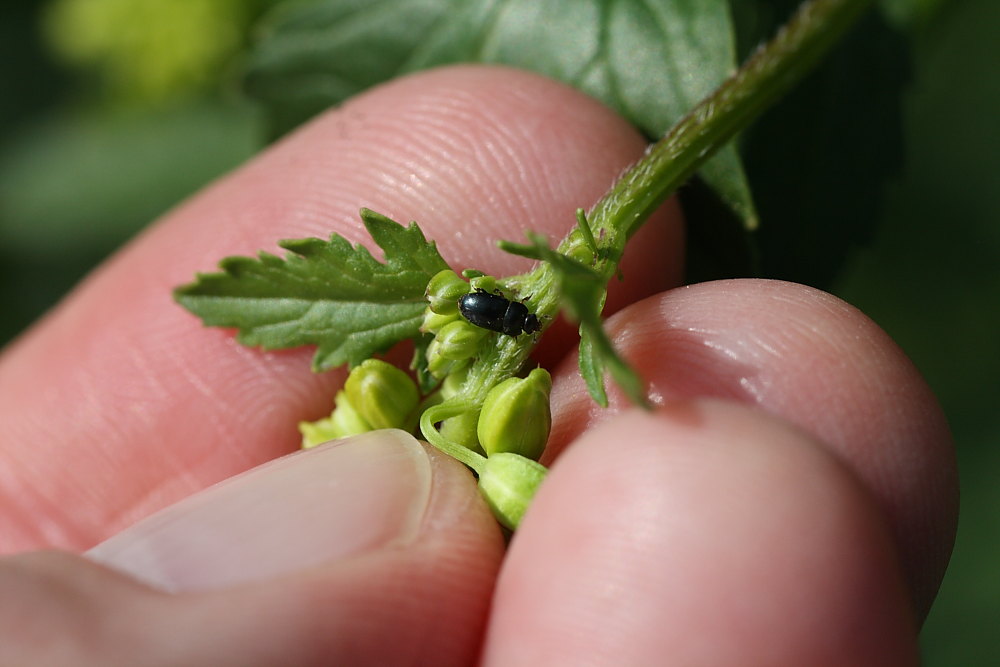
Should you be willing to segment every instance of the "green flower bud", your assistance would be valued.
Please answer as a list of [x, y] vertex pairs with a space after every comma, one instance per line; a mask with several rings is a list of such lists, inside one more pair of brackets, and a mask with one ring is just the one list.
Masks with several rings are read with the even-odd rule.
[[477, 426], [479, 418], [479, 411], [472, 411], [445, 420], [441, 423], [440, 430], [441, 435], [453, 442], [480, 453], [482, 452], [477, 435]]
[[335, 399], [335, 408], [330, 417], [311, 422], [301, 422], [298, 426], [303, 436], [302, 449], [308, 449], [331, 440], [367, 432], [373, 430], [372, 426], [358, 413], [344, 391], [339, 391]]
[[329, 417], [312, 422], [303, 421], [298, 424], [298, 428], [302, 436], [301, 449], [309, 449], [339, 437], [341, 437], [335, 434], [335, 430], [332, 424], [332, 418]]
[[429, 373], [434, 377], [440, 379], [448, 375], [455, 364], [455, 360], [448, 359], [440, 353], [441, 344], [439, 340], [435, 337], [428, 346], [426, 353]]
[[409, 431], [415, 426], [416, 408], [419, 401], [419, 393], [415, 383], [405, 372], [386, 362], [375, 359], [367, 359], [351, 371], [344, 388], [347, 398], [363, 419], [369, 423], [373, 429], [398, 428]]
[[525, 378], [509, 378], [492, 388], [485, 399], [478, 424], [478, 439], [488, 457], [503, 452], [516, 453], [533, 460], [538, 458], [544, 449], [551, 427], [551, 417], [549, 396], [552, 384], [549, 372], [537, 367]]
[[451, 314], [444, 314], [436, 313], [429, 308], [425, 311], [423, 321], [420, 328], [423, 332], [436, 334], [445, 326], [460, 319], [457, 309]]
[[448, 399], [458, 394], [462, 389], [464, 384], [468, 377], [469, 366], [453, 369], [445, 378], [441, 386], [440, 393], [443, 399]]
[[501, 524], [512, 530], [516, 529], [540, 485], [544, 481], [547, 469], [535, 461], [516, 454], [501, 452], [488, 457], [479, 472], [479, 489], [494, 515]]
[[595, 259], [594, 254], [586, 245], [581, 243], [570, 247], [565, 254], [569, 257], [577, 261], [585, 266], [589, 266], [593, 265]]
[[439, 314], [449, 315], [457, 313], [457, 300], [463, 295], [469, 292], [469, 283], [463, 280], [453, 271], [447, 269], [435, 274], [428, 283], [426, 290], [426, 295], [432, 311]]
[[340, 390], [335, 397], [335, 408], [329, 420], [336, 433], [336, 437], [344, 437], [364, 433], [375, 429], [358, 411], [344, 390]]
[[470, 279], [469, 286], [471, 289], [467, 288], [465, 292], [473, 292], [477, 290], [480, 290], [493, 293], [497, 286], [496, 278], [492, 276], [484, 274]]
[[437, 337], [438, 344], [437, 353], [448, 359], [457, 360], [467, 359], [476, 355], [479, 350], [480, 343], [488, 332], [484, 329], [471, 324], [464, 320], [457, 320], [446, 325], [438, 332]]

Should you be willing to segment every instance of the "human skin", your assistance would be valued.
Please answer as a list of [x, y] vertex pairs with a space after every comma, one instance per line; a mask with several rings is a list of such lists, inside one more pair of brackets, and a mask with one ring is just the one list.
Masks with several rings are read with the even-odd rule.
[[[364, 205], [400, 221], [417, 220], [450, 264], [505, 275], [526, 270], [527, 261], [499, 252], [493, 243], [533, 229], [558, 240], [572, 227], [575, 208], [593, 203], [644, 148], [644, 140], [610, 110], [559, 84], [512, 69], [458, 67], [420, 74], [374, 89], [319, 118], [171, 212], [102, 266], [0, 358], [0, 550], [0, 599], [0, 664], [471, 664], [915, 664], [917, 633], [945, 569], [955, 532], [957, 486], [950, 434], [932, 394], [906, 357], [864, 314], [817, 290], [777, 281], [722, 281], [679, 289], [684, 252], [681, 215], [668, 201], [633, 241], [609, 299], [609, 330], [649, 383], [657, 408], [649, 414], [624, 406], [616, 395], [607, 412], [593, 406], [576, 375], [571, 327], [558, 325], [546, 335], [538, 357], [554, 371], [553, 433], [545, 460], [553, 469], [509, 547], [462, 466], [396, 433], [300, 454], [199, 495], [203, 489], [297, 448], [296, 422], [326, 414], [344, 373], [311, 374], [308, 350], [261, 352], [236, 345], [231, 332], [205, 328], [170, 299], [170, 290], [228, 255], [274, 250], [275, 239], [340, 234], [367, 245], [356, 211]], [[331, 485], [345, 468], [365, 484]], [[111, 537], [86, 558], [76, 555]], [[157, 519], [128, 528], [165, 507]]]

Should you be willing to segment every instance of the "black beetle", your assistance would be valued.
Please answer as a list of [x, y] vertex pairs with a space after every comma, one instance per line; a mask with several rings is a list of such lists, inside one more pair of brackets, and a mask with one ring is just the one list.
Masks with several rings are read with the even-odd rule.
[[531, 334], [540, 330], [539, 318], [529, 311], [523, 303], [508, 300], [502, 295], [488, 292], [480, 288], [475, 292], [461, 296], [458, 301], [458, 307], [462, 316], [475, 326], [515, 337], [522, 333]]

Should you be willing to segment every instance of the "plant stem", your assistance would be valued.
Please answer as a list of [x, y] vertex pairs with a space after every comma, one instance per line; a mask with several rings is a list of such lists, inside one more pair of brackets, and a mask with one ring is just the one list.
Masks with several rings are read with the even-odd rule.
[[812, 0], [802, 4], [786, 25], [782, 27], [772, 40], [759, 48], [734, 74], [687, 114], [631, 168], [593, 208], [589, 218], [595, 231], [605, 230], [605, 245], [623, 234], [621, 246], [662, 203], [710, 157], [783, 95], [795, 83], [811, 70], [869, 6], [872, 0]]
[[439, 404], [425, 410], [420, 417], [420, 429], [425, 439], [444, 453], [456, 459], [478, 473], [481, 471], [486, 459], [472, 450], [457, 443], [451, 442], [438, 431], [435, 424], [446, 419], [458, 416], [475, 409], [477, 406], [465, 400], [456, 400], [456, 401]]

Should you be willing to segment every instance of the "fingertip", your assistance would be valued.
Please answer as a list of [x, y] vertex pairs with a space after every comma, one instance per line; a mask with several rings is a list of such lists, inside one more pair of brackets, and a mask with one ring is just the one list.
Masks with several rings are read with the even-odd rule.
[[883, 665], [916, 663], [915, 625], [894, 548], [876, 507], [849, 472], [802, 431], [734, 404], [712, 401], [686, 401], [670, 405], [653, 416], [629, 411], [584, 434], [555, 465], [514, 539], [499, 580], [485, 653], [487, 664], [574, 664], [601, 662], [620, 664], [694, 664]]
[[[665, 292], [632, 305], [608, 321], [608, 328], [623, 355], [639, 368], [659, 402], [680, 398], [715, 397], [750, 405], [802, 428], [852, 470], [884, 512], [900, 553], [918, 617], [922, 618], [933, 600], [947, 564], [954, 538], [957, 514], [957, 476], [952, 438], [939, 404], [913, 364], [887, 334], [860, 311], [830, 294], [799, 284], [770, 280], [727, 280], [693, 285]], [[612, 411], [601, 411], [587, 395], [575, 367], [569, 362], [553, 376], [553, 435], [545, 459], [550, 461], [577, 435], [627, 403], [612, 396]]]

